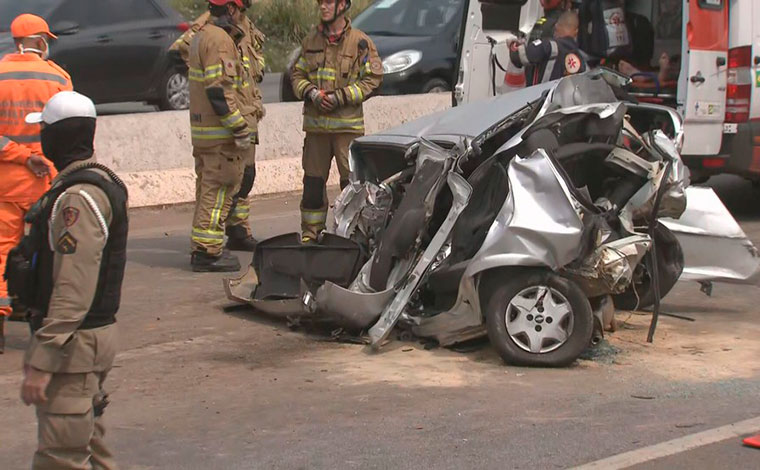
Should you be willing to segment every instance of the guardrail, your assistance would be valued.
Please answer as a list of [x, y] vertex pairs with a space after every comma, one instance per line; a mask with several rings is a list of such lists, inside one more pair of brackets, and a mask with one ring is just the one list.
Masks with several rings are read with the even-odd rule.
[[[98, 160], [112, 168], [130, 188], [130, 207], [143, 207], [192, 202], [195, 197], [195, 179], [188, 111], [107, 116], [98, 118], [95, 147]], [[300, 190], [302, 182], [301, 156], [304, 134], [302, 130], [302, 103], [275, 103], [265, 105], [267, 114], [259, 127], [261, 144], [257, 148], [257, 177], [253, 193], [259, 195]], [[449, 93], [371, 98], [365, 105], [365, 120], [368, 133], [375, 133], [450, 107], [451, 99]], [[337, 184], [337, 173], [334, 167], [329, 184]]]

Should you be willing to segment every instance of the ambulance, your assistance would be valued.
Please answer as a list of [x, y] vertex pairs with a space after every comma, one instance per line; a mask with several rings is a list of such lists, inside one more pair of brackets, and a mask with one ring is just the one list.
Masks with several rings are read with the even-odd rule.
[[[683, 117], [683, 134], [679, 136], [683, 158], [692, 171], [692, 182], [701, 182], [718, 173], [734, 173], [760, 184], [760, 50], [760, 0], [576, 0], [572, 5], [582, 13], [579, 42], [584, 49], [604, 31], [605, 49], [600, 55], [589, 54], [593, 65], [619, 64], [621, 60], [635, 65], [638, 71], [629, 91], [639, 102], [670, 106]], [[509, 66], [508, 44], [513, 40], [528, 35], [536, 21], [544, 15], [540, 0], [466, 0], [455, 85], [452, 95], [455, 106], [491, 97], [511, 90], [505, 83]], [[672, 80], [660, 80], [664, 75], [658, 67], [663, 56], [667, 57], [668, 67], [672, 69]], [[590, 39], [592, 30], [598, 34]]]

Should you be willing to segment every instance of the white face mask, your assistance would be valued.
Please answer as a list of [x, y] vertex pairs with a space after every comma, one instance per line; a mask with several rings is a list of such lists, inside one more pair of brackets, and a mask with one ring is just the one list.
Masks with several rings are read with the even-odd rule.
[[20, 45], [19, 50], [21, 54], [25, 54], [27, 52], [37, 53], [41, 56], [43, 60], [47, 60], [49, 57], [49, 44], [45, 36], [37, 35], [32, 36], [28, 36], [28, 38], [37, 38], [42, 39], [45, 45], [45, 51], [39, 49], [33, 48], [26, 48], [22, 45]]

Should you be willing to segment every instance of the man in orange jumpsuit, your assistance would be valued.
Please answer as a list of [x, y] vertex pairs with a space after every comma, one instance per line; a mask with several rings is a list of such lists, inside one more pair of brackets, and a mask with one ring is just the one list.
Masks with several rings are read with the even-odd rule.
[[33, 112], [40, 112], [52, 96], [61, 91], [72, 91], [71, 77], [60, 67], [47, 59], [49, 51], [48, 39], [56, 39], [44, 19], [34, 15], [24, 14], [16, 18], [11, 25], [11, 31], [18, 52], [4, 56], [0, 63], [0, 354], [4, 348], [4, 322], [11, 313], [11, 303], [3, 275], [8, 253], [21, 239], [24, 233], [24, 215], [48, 188], [55, 172], [53, 165], [43, 157], [43, 151], [40, 141], [40, 126], [25, 124], [25, 116]]

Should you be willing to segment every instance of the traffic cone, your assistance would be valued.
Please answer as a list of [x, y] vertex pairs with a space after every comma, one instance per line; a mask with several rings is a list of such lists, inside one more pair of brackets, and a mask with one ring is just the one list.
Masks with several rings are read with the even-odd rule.
[[747, 446], [760, 449], [760, 434], [747, 438], [743, 440], [743, 444]]

